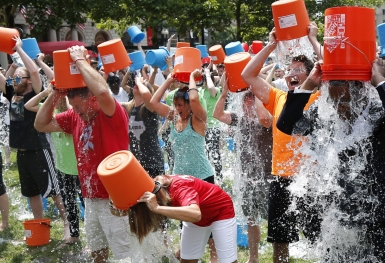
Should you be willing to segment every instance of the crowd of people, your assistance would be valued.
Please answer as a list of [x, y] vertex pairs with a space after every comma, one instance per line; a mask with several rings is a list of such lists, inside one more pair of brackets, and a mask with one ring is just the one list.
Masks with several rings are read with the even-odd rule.
[[[289, 262], [289, 244], [299, 241], [299, 230], [311, 244], [321, 244], [320, 262], [385, 262], [385, 200], [384, 139], [385, 62], [380, 59], [373, 60], [371, 81], [336, 80], [321, 82], [322, 46], [317, 40], [318, 27], [312, 22], [308, 28], [308, 40], [315, 53], [291, 56], [291, 64], [271, 60], [278, 44], [275, 29], [270, 32], [268, 44], [254, 56], [240, 75], [250, 88], [237, 96], [229, 92], [225, 65], [204, 61], [202, 67], [191, 72], [187, 84], [176, 80], [173, 74], [173, 55], [164, 58], [168, 68], [164, 70], [146, 65], [135, 72], [128, 67], [115, 72], [105, 72], [102, 64], [88, 59], [85, 47], [73, 46], [67, 50], [83, 78], [86, 86], [63, 90], [55, 86], [53, 69], [45, 63], [41, 53], [34, 62], [23, 50], [21, 38], [15, 36], [15, 49], [25, 66], [14, 64], [0, 74], [0, 88], [4, 97], [2, 119], [9, 110], [9, 124], [3, 123], [3, 128], [9, 136], [9, 147], [17, 150], [17, 161], [22, 195], [29, 198], [34, 219], [43, 218], [42, 197], [52, 197], [64, 224], [63, 247], [80, 241], [79, 216], [77, 196], [81, 199], [85, 208], [85, 237], [94, 262], [107, 262], [111, 250], [115, 259], [133, 258], [132, 244], [134, 238], [141, 244], [151, 232], [167, 229], [167, 217], [181, 221], [180, 250], [174, 254], [182, 262], [197, 262], [203, 256], [207, 243], [210, 248], [210, 262], [237, 263], [237, 229], [236, 212], [240, 211], [247, 220], [249, 254], [248, 263], [259, 263], [258, 248], [261, 239], [260, 218], [268, 220], [268, 242], [273, 244], [273, 263]], [[156, 181], [154, 191], [143, 193], [138, 203], [120, 216], [112, 213], [109, 195], [97, 173], [98, 164], [109, 155], [120, 150], [130, 150], [150, 176]], [[240, 172], [232, 178], [241, 181], [240, 190], [231, 196], [221, 188], [224, 173], [222, 163], [223, 137], [234, 137], [236, 144], [236, 157]], [[321, 174], [327, 166], [333, 167], [334, 182], [340, 190], [320, 193], [303, 178], [325, 178]], [[0, 230], [8, 228], [9, 202], [2, 174], [0, 180], [0, 207], [2, 219]], [[351, 242], [336, 238], [329, 240], [330, 227], [336, 226], [342, 237], [344, 232], [354, 233], [358, 240]], [[329, 157], [327, 149], [335, 149], [336, 163], [332, 165], [323, 161]], [[306, 194], [296, 195], [292, 187], [302, 180]], [[327, 108], [331, 110], [332, 118], [322, 112]], [[240, 210], [233, 203], [232, 198], [239, 200]], [[5, 164], [9, 163], [9, 150], [6, 150]], [[349, 145], [342, 142], [348, 138], [353, 139]], [[199, 87], [196, 81], [198, 77], [203, 79]], [[319, 187], [326, 181], [318, 179]], [[144, 53], [139, 43], [137, 48]]]

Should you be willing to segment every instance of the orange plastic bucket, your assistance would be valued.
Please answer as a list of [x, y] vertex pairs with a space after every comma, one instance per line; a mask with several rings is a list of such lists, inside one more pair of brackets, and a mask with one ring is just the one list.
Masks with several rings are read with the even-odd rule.
[[23, 222], [24, 227], [25, 231], [26, 243], [29, 246], [40, 246], [48, 244], [50, 239], [50, 228], [52, 227], [50, 224], [50, 219], [36, 219], [32, 220], [27, 220]]
[[241, 76], [241, 74], [243, 70], [247, 64], [251, 59], [251, 55], [247, 52], [239, 52], [229, 56], [224, 60], [224, 64], [226, 69], [226, 78], [227, 76], [229, 90], [232, 92], [240, 92], [246, 90], [249, 86], [244, 81]]
[[132, 153], [126, 150], [122, 150], [114, 153], [105, 158], [98, 166], [97, 172], [115, 207], [122, 210], [125, 210], [134, 205], [137, 204], [137, 200], [147, 191], [152, 192], [155, 185], [154, 181], [147, 173]]
[[215, 45], [209, 48], [209, 53], [214, 64], [220, 64], [224, 61], [226, 56], [225, 51], [224, 51], [222, 46], [220, 45]]
[[271, 4], [277, 40], [289, 40], [307, 36], [308, 32], [308, 26], [310, 22], [304, 1], [302, 0], [283, 0], [275, 2]]
[[190, 47], [190, 43], [188, 42], [177, 42], [177, 48], [186, 47]]
[[[376, 36], [375, 13], [374, 9], [362, 7], [345, 6], [326, 9], [325, 14], [324, 45], [324, 62], [322, 68], [322, 80], [360, 80], [365, 81], [371, 79], [371, 72], [372, 62], [376, 57]], [[365, 17], [365, 19], [356, 19], [359, 17]]]
[[68, 50], [59, 50], [53, 52], [53, 60], [55, 64], [54, 68], [55, 82], [55, 88], [60, 89], [81, 88], [87, 86], [82, 76], [75, 63], [70, 56]]
[[107, 73], [116, 71], [127, 67], [131, 65], [132, 63], [123, 44], [123, 42], [119, 39], [114, 39], [102, 43], [98, 45], [98, 49], [102, 63], [103, 63], [104, 69]]
[[[188, 47], [181, 47], [183, 48], [178, 48], [175, 53], [174, 68], [174, 76], [177, 80], [182, 82], [189, 83], [190, 75], [195, 69], [201, 69], [201, 55], [200, 51], [196, 48]], [[197, 79], [194, 80], [199, 81], [203, 78], [201, 77]]]
[[0, 35], [1, 39], [0, 44], [0, 52], [3, 52], [8, 54], [12, 54], [16, 51], [12, 50], [15, 46], [16, 42], [13, 39], [15, 35], [18, 36], [20, 36], [19, 31], [16, 29], [12, 28], [8, 28], [0, 27]]

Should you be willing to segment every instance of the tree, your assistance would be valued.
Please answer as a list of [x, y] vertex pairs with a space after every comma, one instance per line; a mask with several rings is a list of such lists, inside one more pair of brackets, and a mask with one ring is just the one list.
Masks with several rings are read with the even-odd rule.
[[1, 23], [10, 28], [15, 27], [14, 17], [19, 9], [24, 6], [26, 13], [26, 22], [34, 26], [31, 35], [34, 36], [47, 32], [48, 27], [55, 30], [62, 26], [63, 22], [71, 25], [75, 25], [86, 21], [86, 17], [84, 14], [88, 12], [90, 8], [92, 8], [94, 1], [88, 0], [76, 1], [78, 0], [37, 0], [33, 2], [33, 5], [30, 4], [31, 2], [27, 0], [3, 0], [0, 13], [1, 14], [0, 23]]

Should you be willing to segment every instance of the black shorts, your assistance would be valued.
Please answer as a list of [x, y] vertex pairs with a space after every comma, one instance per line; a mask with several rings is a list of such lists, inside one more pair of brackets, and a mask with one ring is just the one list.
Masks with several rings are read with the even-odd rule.
[[57, 178], [57, 172], [55, 166], [53, 157], [50, 149], [39, 149], [37, 150], [29, 150], [23, 151], [19, 150], [17, 153], [17, 162], [21, 187], [21, 192], [23, 196], [28, 197], [32, 197], [41, 194], [44, 198], [51, 196], [60, 194], [59, 182]]
[[295, 211], [289, 210], [289, 206], [293, 203], [293, 197], [287, 188], [291, 184], [292, 180], [290, 179], [285, 179], [278, 176], [270, 185], [268, 209], [268, 234], [267, 241], [274, 243], [289, 243], [299, 241], [298, 231], [302, 230], [306, 238], [313, 242], [315, 241], [320, 234], [321, 224], [321, 208], [317, 206], [314, 206], [310, 196], [306, 196], [302, 198], [296, 199], [296, 206]]
[[6, 189], [5, 184], [3, 178], [3, 174], [2, 170], [3, 172], [2, 165], [2, 155], [0, 151], [0, 196], [4, 195], [6, 193]]

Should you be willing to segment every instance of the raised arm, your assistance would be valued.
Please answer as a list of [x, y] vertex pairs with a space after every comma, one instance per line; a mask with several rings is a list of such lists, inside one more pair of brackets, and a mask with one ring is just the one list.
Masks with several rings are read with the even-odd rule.
[[206, 80], [207, 87], [209, 92], [211, 96], [212, 97], [216, 97], [219, 90], [216, 88], [213, 82], [211, 77], [211, 73], [209, 68], [204, 68], [204, 72]]
[[39, 108], [39, 105], [40, 101], [47, 97], [52, 91], [51, 83], [48, 88], [42, 91], [33, 97], [24, 105], [25, 109], [26, 109], [33, 112], [38, 112]]
[[54, 107], [58, 100], [67, 95], [65, 91], [53, 90], [49, 95], [46, 100], [40, 108], [37, 113], [34, 126], [35, 126], [35, 129], [41, 132], [61, 132], [63, 131], [57, 122], [53, 115], [54, 111]]
[[111, 117], [115, 112], [116, 105], [114, 100], [112, 96], [109, 91], [108, 85], [101, 75], [97, 72], [95, 70], [86, 60], [85, 51], [86, 49], [82, 46], [74, 46], [68, 49], [70, 53], [72, 60], [75, 62], [78, 69], [82, 75], [85, 83], [92, 94], [96, 97], [98, 102], [101, 109], [106, 115]]
[[272, 124], [273, 120], [273, 118], [271, 114], [269, 112], [263, 105], [263, 104], [259, 99], [255, 98], [256, 110], [257, 116], [260, 124], [265, 127], [268, 128], [270, 128]]
[[228, 92], [228, 88], [227, 83], [225, 80], [222, 92], [219, 98], [216, 103], [213, 113], [213, 117], [222, 122], [226, 124], [230, 125], [232, 121], [231, 113], [229, 111], [225, 111], [225, 104]]
[[20, 56], [20, 57], [28, 71], [29, 71], [30, 77], [32, 83], [32, 87], [35, 93], [37, 94], [41, 91], [42, 87], [42, 84], [41, 79], [39, 74], [39, 70], [35, 62], [26, 54], [22, 48], [22, 44], [23, 44], [20, 38], [21, 37], [16, 36], [12, 39], [16, 41], [16, 42], [14, 50], [17, 51]]
[[323, 46], [319, 43], [317, 39], [318, 29], [317, 25], [315, 22], [311, 22], [311, 23], [308, 27], [308, 38], [313, 47], [314, 50], [317, 56], [318, 61], [323, 59]]
[[154, 89], [155, 92], [159, 87], [156, 83], [155, 85], [155, 79], [158, 71], [158, 67], [153, 66], [153, 68], [152, 66], [153, 70], [150, 76], [149, 81], [149, 82]]
[[171, 76], [171, 74], [170, 73], [168, 77], [166, 80], [153, 95], [150, 102], [152, 105], [156, 113], [162, 117], [168, 117], [168, 116], [171, 111], [171, 107], [161, 102], [161, 99], [163, 95], [166, 91], [169, 86], [171, 85], [174, 80]]
[[273, 68], [275, 68], [276, 63], [271, 63], [273, 64], [270, 64], [262, 68], [259, 74], [260, 77], [264, 79], [268, 82], [270, 83], [271, 83], [272, 79], [272, 74], [271, 77], [270, 82], [269, 81], [267, 78], [268, 78], [269, 74], [269, 73], [267, 73], [270, 69], [270, 74], [273, 71], [274, 72]]
[[170, 53], [172, 39], [174, 38], [175, 34], [174, 34], [172, 35], [171, 36], [168, 40], [167, 43], [167, 49]]
[[262, 78], [258, 76], [266, 59], [267, 59], [271, 52], [273, 52], [277, 45], [275, 34], [275, 28], [269, 33], [269, 42], [258, 54], [254, 56], [244, 69], [242, 73], [242, 77], [245, 82], [250, 85], [251, 89], [255, 96], [265, 104], [269, 104], [269, 100], [271, 85]]
[[54, 77], [54, 71], [43, 61], [44, 57], [44, 55], [43, 53], [39, 53], [37, 58], [36, 61], [36, 62], [42, 70], [43, 70], [47, 77], [48, 81], [51, 81]]
[[372, 70], [372, 74], [371, 83], [377, 90], [381, 99], [383, 108], [385, 109], [385, 62], [382, 58], [377, 58], [373, 63]]
[[154, 111], [154, 108], [151, 102], [152, 95], [150, 91], [146, 85], [146, 80], [142, 77], [136, 77], [135, 80], [135, 82], [137, 86], [142, 97], [144, 103], [147, 109], [152, 112]]
[[204, 122], [207, 122], [207, 113], [205, 109], [201, 104], [199, 98], [199, 93], [196, 85], [195, 80], [197, 77], [201, 76], [201, 72], [198, 68], [190, 74], [189, 87], [188, 93], [189, 101], [192, 112], [196, 118]]

